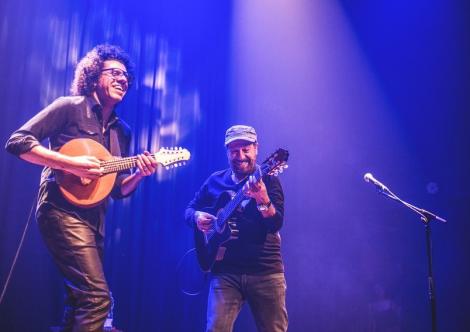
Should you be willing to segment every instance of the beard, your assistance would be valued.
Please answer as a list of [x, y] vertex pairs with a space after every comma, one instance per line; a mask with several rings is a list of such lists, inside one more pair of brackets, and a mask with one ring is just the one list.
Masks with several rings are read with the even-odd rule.
[[241, 179], [253, 173], [254, 172], [256, 163], [255, 160], [247, 158], [241, 161], [239, 160], [231, 160], [230, 162], [230, 166], [233, 172], [237, 177], [237, 178]]

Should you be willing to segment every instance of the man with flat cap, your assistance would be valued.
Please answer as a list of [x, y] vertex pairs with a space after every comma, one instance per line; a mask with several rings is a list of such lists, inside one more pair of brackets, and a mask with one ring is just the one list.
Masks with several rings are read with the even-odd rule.
[[280, 247], [281, 242], [279, 232], [283, 224], [284, 198], [282, 187], [277, 177], [265, 175], [257, 182], [253, 174], [257, 170], [258, 141], [255, 128], [244, 125], [235, 125], [226, 130], [225, 141], [229, 168], [213, 173], [204, 183], [186, 209], [185, 218], [188, 223], [206, 234], [214, 229], [214, 222], [217, 211], [210, 210], [216, 205], [220, 196], [228, 192], [235, 193], [243, 189], [245, 199], [241, 203], [230, 219], [235, 223], [238, 231], [237, 237], [222, 244], [217, 253], [216, 262], [212, 265], [207, 314], [207, 332], [220, 331], [232, 331], [234, 323], [244, 303], [248, 302], [259, 331], [279, 332], [287, 330], [288, 322], [285, 300], [286, 285]]

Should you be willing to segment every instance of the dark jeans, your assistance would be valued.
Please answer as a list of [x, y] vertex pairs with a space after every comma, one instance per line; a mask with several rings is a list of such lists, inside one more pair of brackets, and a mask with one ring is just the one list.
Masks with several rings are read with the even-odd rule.
[[287, 313], [285, 304], [286, 286], [285, 278], [283, 273], [274, 274], [258, 276], [254, 275], [221, 274], [213, 275], [210, 284], [207, 315], [207, 332], [227, 332], [232, 331], [234, 323], [241, 309], [243, 304], [247, 301], [253, 314], [259, 332], [282, 332], [287, 331], [288, 321]]
[[108, 286], [104, 275], [102, 262], [103, 256], [103, 238], [82, 221], [64, 212], [49, 206], [42, 206], [38, 212], [37, 217], [39, 228], [45, 243], [64, 277], [66, 297], [62, 331], [81, 332], [102, 331], [105, 319], [110, 308], [110, 298]]

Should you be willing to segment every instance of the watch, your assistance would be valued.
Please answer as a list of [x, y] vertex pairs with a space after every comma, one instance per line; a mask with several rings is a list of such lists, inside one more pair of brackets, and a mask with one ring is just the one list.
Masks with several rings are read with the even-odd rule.
[[270, 207], [272, 204], [272, 203], [270, 200], [268, 203], [264, 204], [258, 204], [257, 207], [258, 211], [263, 212], [263, 211], [267, 211]]

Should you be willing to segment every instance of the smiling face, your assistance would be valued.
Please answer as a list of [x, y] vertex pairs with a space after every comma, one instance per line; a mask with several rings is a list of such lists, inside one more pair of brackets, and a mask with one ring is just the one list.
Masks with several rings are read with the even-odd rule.
[[228, 144], [227, 149], [227, 155], [230, 167], [237, 178], [240, 180], [254, 172], [256, 164], [256, 159], [258, 152], [258, 144], [242, 140], [237, 140]]
[[95, 89], [96, 96], [101, 105], [105, 108], [112, 108], [123, 99], [128, 89], [128, 79], [125, 65], [118, 61], [114, 60], [105, 60], [103, 66], [99, 79]]

